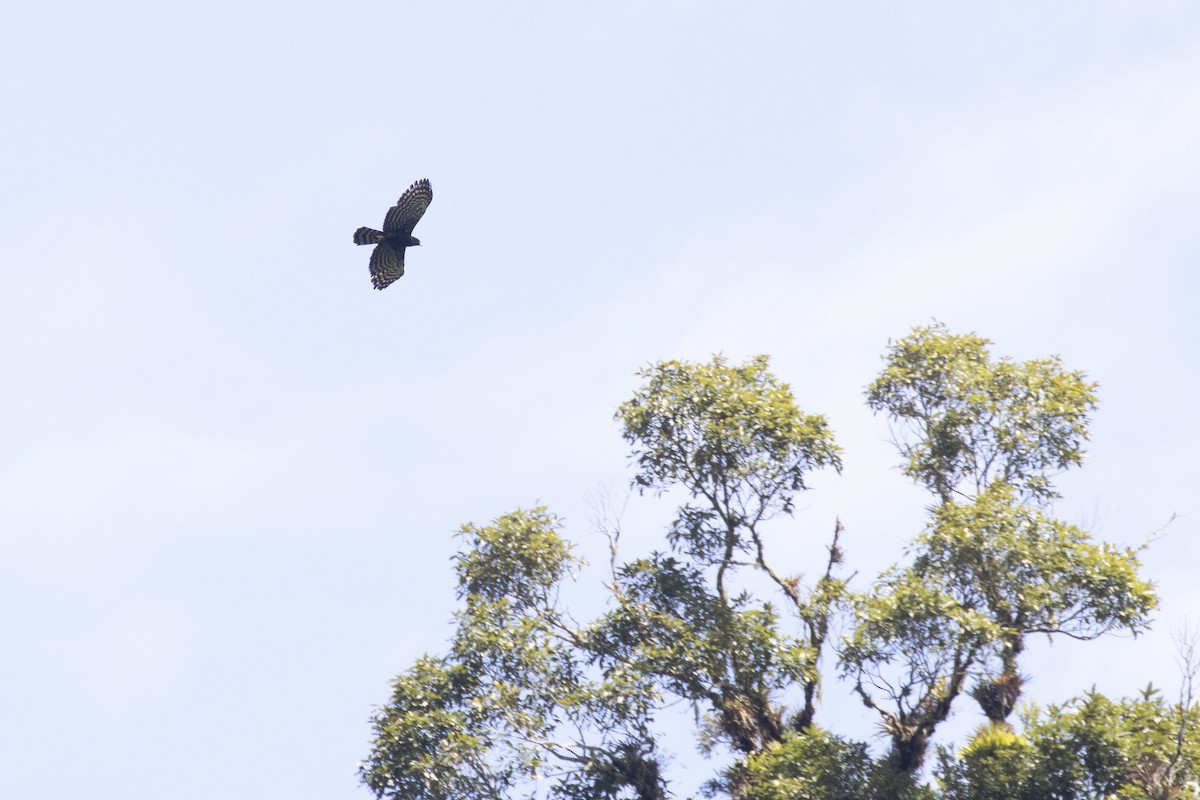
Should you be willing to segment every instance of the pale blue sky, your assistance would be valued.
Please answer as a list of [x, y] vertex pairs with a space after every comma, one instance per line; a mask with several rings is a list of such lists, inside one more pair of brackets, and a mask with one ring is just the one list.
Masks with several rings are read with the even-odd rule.
[[[994, 339], [996, 353], [1031, 359], [1055, 352], [1102, 383], [1089, 462], [1064, 480], [1060, 514], [1120, 543], [1137, 544], [1174, 512], [1185, 514], [1144, 559], [1164, 598], [1156, 633], [1136, 642], [1031, 644], [1032, 696], [1056, 701], [1093, 682], [1113, 694], [1176, 681], [1168, 630], [1197, 611], [1197, 347], [1200, 343], [1200, 8], [1192, 3], [602, 3], [114, 3], [29, 3], [0, 10], [0, 234], [3, 409], [0, 436], [0, 796], [16, 798], [367, 798], [354, 773], [368, 747], [371, 706], [386, 701], [389, 678], [448, 635], [454, 529], [541, 501], [560, 513], [585, 552], [597, 550], [586, 501], [599, 485], [622, 487], [630, 473], [612, 411], [635, 387], [634, 371], [649, 360], [768, 353], [806, 411], [827, 413], [846, 449], [844, 476], [818, 475], [794, 522], [777, 525], [787, 569], [806, 573], [836, 514], [845, 521], [848, 556], [864, 578], [899, 555], [927, 500], [897, 472], [885, 425], [861, 403], [888, 340], [934, 318]], [[378, 223], [405, 186], [424, 176], [436, 191], [402, 281], [375, 293], [351, 231]], [[631, 552], [653, 548], [667, 507], [648, 498], [631, 503], [626, 535]], [[872, 721], [831, 681], [824, 724], [870, 736]]]

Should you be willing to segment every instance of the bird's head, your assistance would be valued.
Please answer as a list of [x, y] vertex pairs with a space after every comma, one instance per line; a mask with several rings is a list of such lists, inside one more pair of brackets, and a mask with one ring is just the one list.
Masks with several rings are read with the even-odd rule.
[[421, 244], [420, 240], [414, 237], [410, 237], [409, 246], [420, 246]]

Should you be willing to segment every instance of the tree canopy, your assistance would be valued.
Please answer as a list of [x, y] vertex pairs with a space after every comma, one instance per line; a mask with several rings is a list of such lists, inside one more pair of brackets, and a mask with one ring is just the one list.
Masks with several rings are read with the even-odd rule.
[[[694, 709], [696, 739], [715, 759], [707, 791], [744, 800], [896, 798], [1175, 798], [1194, 786], [1200, 742], [1190, 692], [1172, 704], [1152, 689], [1134, 700], [1111, 700], [1093, 692], [1044, 710], [1027, 703], [1019, 727], [1011, 721], [1025, 681], [1020, 662], [1030, 633], [1089, 640], [1113, 632], [1145, 631], [1157, 598], [1141, 574], [1137, 551], [1097, 540], [1086, 530], [1053, 517], [1054, 476], [1081, 463], [1097, 386], [1053, 357], [1026, 362], [990, 358], [988, 340], [935, 325], [918, 328], [888, 348], [882, 373], [867, 387], [867, 405], [890, 421], [904, 474], [931, 493], [925, 527], [912, 533], [906, 557], [861, 589], [847, 579], [841, 524], [835, 522], [820, 565], [779, 563], [766, 546], [765, 526], [786, 525], [815, 471], [841, 472], [843, 454], [825, 417], [803, 411], [764, 355], [736, 365], [719, 356], [703, 364], [667, 360], [640, 371], [641, 384], [615, 414], [633, 454], [635, 489], [682, 498], [658, 550], [624, 561], [614, 531], [607, 607], [587, 614], [562, 604], [560, 588], [583, 569], [556, 516], [546, 508], [515, 510], [483, 526], [463, 525], [456, 567], [459, 606], [447, 651], [423, 657], [393, 681], [391, 698], [374, 716], [375, 741], [360, 776], [376, 797], [415, 800], [528, 797], [663, 799], [672, 792], [660, 716], [665, 707], [682, 702]], [[882, 750], [836, 733], [836, 721], [820, 718], [817, 695], [838, 678], [877, 716], [887, 744]], [[961, 751], [939, 748], [935, 764], [928, 759], [934, 733], [964, 697], [975, 701], [988, 721]]]

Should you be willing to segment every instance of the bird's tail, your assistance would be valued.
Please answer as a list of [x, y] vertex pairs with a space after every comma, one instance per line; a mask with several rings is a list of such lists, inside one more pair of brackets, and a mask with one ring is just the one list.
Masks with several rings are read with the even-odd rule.
[[359, 245], [376, 244], [384, 239], [384, 233], [367, 227], [360, 227], [354, 234], [354, 244]]

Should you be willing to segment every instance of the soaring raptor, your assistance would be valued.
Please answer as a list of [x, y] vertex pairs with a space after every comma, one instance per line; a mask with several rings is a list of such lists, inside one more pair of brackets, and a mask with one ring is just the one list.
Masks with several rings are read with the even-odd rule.
[[406, 247], [421, 245], [420, 240], [410, 235], [432, 200], [432, 189], [428, 179], [422, 179], [415, 182], [400, 198], [395, 206], [389, 209], [385, 218], [382, 231], [361, 226], [354, 234], [354, 243], [358, 245], [375, 244], [370, 260], [370, 270], [374, 289], [381, 290], [404, 275], [404, 256]]

